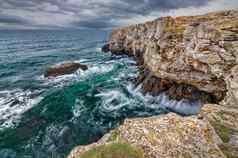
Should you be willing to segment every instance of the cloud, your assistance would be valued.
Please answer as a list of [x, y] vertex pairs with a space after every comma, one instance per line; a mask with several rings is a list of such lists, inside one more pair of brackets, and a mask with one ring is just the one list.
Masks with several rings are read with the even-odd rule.
[[17, 16], [11, 16], [3, 14], [0, 14], [0, 23], [9, 24], [28, 24], [28, 21], [24, 19]]
[[8, 28], [14, 24], [24, 26], [44, 27], [77, 28], [85, 27], [94, 28], [105, 28], [126, 25], [151, 20], [160, 16], [169, 15], [188, 15], [196, 13], [204, 13], [215, 10], [220, 10], [234, 8], [238, 8], [238, 0], [163, 0], [40, 0], [2, 0], [0, 3], [0, 24], [7, 23]]
[[99, 29], [104, 28], [111, 27], [113, 24], [110, 23], [105, 21], [98, 20], [94, 21], [90, 20], [91, 21], [81, 21], [72, 23], [73, 26], [76, 26], [84, 28], [95, 28]]

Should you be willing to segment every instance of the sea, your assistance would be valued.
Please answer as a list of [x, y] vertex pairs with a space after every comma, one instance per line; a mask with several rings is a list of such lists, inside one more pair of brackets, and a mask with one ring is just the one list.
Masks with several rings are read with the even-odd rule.
[[[106, 43], [110, 34], [111, 30], [103, 30], [85, 29], [83, 30], [12, 30], [0, 31], [0, 158], [65, 158], [73, 148], [79, 145], [86, 145], [94, 142], [98, 140], [106, 133], [122, 124], [125, 119], [137, 117], [146, 117], [164, 114], [170, 111], [166, 108], [175, 102], [168, 100], [167, 96], [163, 94], [156, 98], [149, 95], [144, 95], [141, 91], [141, 86], [135, 87], [132, 81], [139, 74], [134, 60], [126, 56], [115, 56], [110, 53], [105, 53], [101, 51], [101, 47]], [[80, 70], [72, 74], [60, 76], [53, 78], [45, 78], [44, 73], [49, 66], [69, 61], [70, 62], [79, 62], [88, 66], [88, 70], [84, 71]], [[184, 105], [187, 103], [182, 101], [179, 105]], [[198, 109], [191, 108], [193, 112]]]

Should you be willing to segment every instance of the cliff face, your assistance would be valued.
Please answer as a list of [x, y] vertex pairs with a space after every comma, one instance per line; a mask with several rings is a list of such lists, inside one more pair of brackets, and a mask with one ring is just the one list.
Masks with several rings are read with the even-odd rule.
[[222, 12], [212, 13], [200, 16], [180, 17], [175, 18], [169, 17], [160, 18], [150, 22], [145, 23], [114, 30], [110, 36], [109, 44], [103, 48], [115, 54], [126, 54], [135, 57], [140, 67], [141, 73], [137, 80], [138, 84], [142, 83], [142, 86], [145, 92], [149, 92], [155, 95], [161, 92], [166, 92], [171, 97], [178, 100], [183, 98], [190, 99], [199, 99], [205, 102], [217, 103], [225, 98], [227, 91], [227, 84], [225, 80], [230, 73], [231, 69], [237, 64], [238, 50], [238, 11], [226, 11]]

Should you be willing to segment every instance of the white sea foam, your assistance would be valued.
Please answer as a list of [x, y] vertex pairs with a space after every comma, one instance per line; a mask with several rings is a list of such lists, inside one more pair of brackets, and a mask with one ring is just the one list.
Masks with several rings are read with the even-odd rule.
[[106, 73], [112, 71], [113, 69], [113, 64], [104, 64], [100, 65], [88, 65], [88, 69], [84, 71], [80, 69], [75, 72], [76, 73], [63, 75], [62, 76], [52, 77], [46, 78], [42, 75], [37, 78], [37, 80], [43, 81], [43, 85], [47, 86], [60, 87], [66, 86], [68, 84], [72, 84], [72, 82], [76, 82], [82, 80], [83, 80], [91, 76], [91, 75], [100, 74]]
[[98, 47], [96, 48], [96, 52], [102, 52], [102, 48]]
[[91, 75], [97, 74], [101, 74], [109, 72], [113, 70], [113, 65], [111, 64], [104, 64], [102, 65], [95, 65], [89, 66], [88, 70], [85, 71], [81, 70], [78, 71], [79, 75], [79, 77], [83, 78]]
[[96, 95], [97, 97], [101, 97], [102, 99], [102, 107], [104, 111], [110, 112], [115, 111], [124, 107], [128, 105], [129, 105], [129, 101], [123, 93], [118, 90], [109, 90], [111, 91], [101, 92], [101, 93]]
[[79, 59], [81, 60], [68, 61], [64, 61], [54, 64], [53, 67], [61, 66], [62, 64], [69, 63], [82, 63], [88, 61], [85, 59]]
[[192, 101], [184, 99], [179, 101], [174, 100], [170, 99], [169, 98], [166, 94], [162, 93], [159, 95], [155, 97], [152, 96], [147, 94], [148, 95], [143, 95], [141, 92], [141, 85], [137, 86], [139, 87], [134, 88], [132, 84], [129, 84], [127, 87], [128, 91], [135, 97], [139, 100], [140, 100], [148, 107], [154, 109], [160, 108], [172, 110], [172, 111], [177, 112], [181, 114], [190, 115], [197, 114], [200, 110], [202, 106], [201, 102], [199, 101]]
[[11, 127], [14, 126], [14, 125], [24, 112], [28, 110], [33, 106], [39, 102], [42, 98], [40, 97], [31, 97], [35, 94], [40, 92], [38, 91], [34, 92], [28, 91], [24, 91], [20, 89], [16, 89], [18, 90], [10, 91], [1, 91], [0, 94], [0, 130], [7, 127]]
[[85, 111], [87, 109], [84, 104], [83, 100], [79, 99], [76, 99], [75, 108], [74, 106], [73, 113], [75, 117], [79, 117], [83, 111]]
[[169, 98], [166, 94], [162, 93], [160, 95], [155, 98], [155, 102], [159, 104], [160, 106], [160, 107], [169, 109], [170, 110], [177, 112], [181, 114], [190, 115], [197, 114], [200, 110], [202, 105], [200, 101], [192, 101], [184, 99], [183, 99], [179, 101], [174, 100], [170, 99]]

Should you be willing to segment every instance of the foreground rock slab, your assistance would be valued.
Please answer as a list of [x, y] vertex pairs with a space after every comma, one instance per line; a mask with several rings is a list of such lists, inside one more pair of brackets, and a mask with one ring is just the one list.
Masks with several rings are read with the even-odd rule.
[[88, 146], [81, 146], [72, 151], [71, 155], [67, 158], [79, 158], [80, 155], [96, 146], [97, 146], [115, 141], [122, 142], [126, 142], [138, 147], [143, 150], [146, 158], [201, 158], [199, 157], [208, 158], [224, 158], [226, 157], [222, 152], [218, 146], [222, 142], [218, 135], [215, 132], [213, 128], [208, 121], [199, 119], [195, 116], [189, 117], [182, 117], [178, 115], [171, 113], [172, 114], [163, 115], [155, 117], [130, 119], [125, 120], [124, 124], [104, 137], [99, 142], [92, 144]]
[[71, 62], [66, 62], [61, 64], [60, 64], [49, 67], [46, 71], [44, 75], [46, 77], [55, 77], [68, 74], [72, 74], [73, 73], [79, 69], [84, 70], [84, 71], [88, 69], [89, 68], [85, 65], [79, 64], [81, 63]]

